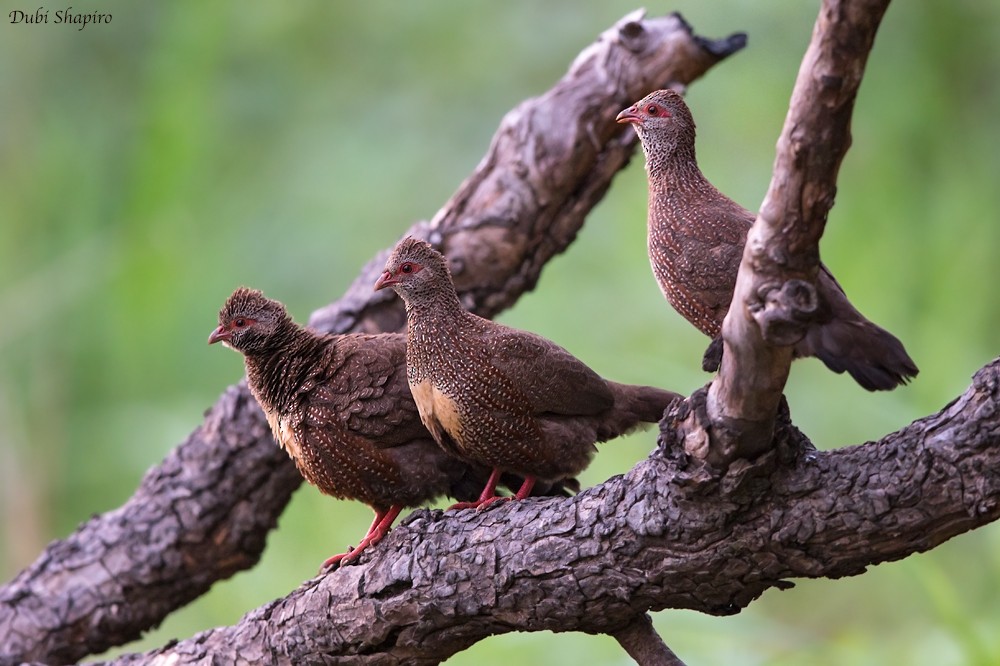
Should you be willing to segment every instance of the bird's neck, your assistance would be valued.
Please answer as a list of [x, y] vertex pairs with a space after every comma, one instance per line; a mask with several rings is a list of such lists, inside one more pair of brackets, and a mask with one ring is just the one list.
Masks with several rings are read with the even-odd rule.
[[647, 152], [647, 168], [649, 188], [649, 202], [650, 212], [658, 208], [667, 208], [663, 212], [668, 220], [678, 217], [675, 210], [680, 210], [693, 201], [711, 202], [720, 197], [719, 193], [703, 174], [698, 165], [692, 144], [686, 144], [671, 151], [661, 151], [651, 154]]
[[644, 145], [647, 172], [650, 182], [654, 181], [683, 186], [706, 180], [698, 167], [693, 141], [686, 141], [682, 140], [670, 148], [659, 146], [649, 149]]
[[406, 305], [407, 317], [407, 357], [411, 379], [422, 378], [430, 368], [436, 367], [441, 361], [447, 361], [449, 357], [456, 355], [460, 348], [464, 330], [473, 316], [463, 308], [455, 292], [451, 291], [423, 295], [424, 297], [408, 301]]
[[295, 327], [285, 332], [276, 343], [266, 350], [245, 355], [248, 385], [251, 391], [266, 412], [284, 412], [291, 408], [298, 389], [315, 369], [328, 339], [311, 331]]
[[423, 292], [415, 297], [407, 299], [405, 303], [408, 323], [410, 327], [415, 326], [432, 325], [436, 327], [448, 327], [461, 321], [466, 312], [454, 290], [437, 289]]

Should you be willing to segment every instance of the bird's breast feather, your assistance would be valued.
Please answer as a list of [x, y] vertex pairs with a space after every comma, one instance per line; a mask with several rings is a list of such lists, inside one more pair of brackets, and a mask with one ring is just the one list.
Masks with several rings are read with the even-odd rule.
[[297, 461], [302, 459], [302, 452], [299, 444], [294, 434], [293, 429], [286, 418], [278, 414], [267, 412], [266, 416], [273, 435], [280, 447], [285, 450], [292, 459]]
[[439, 442], [443, 442], [442, 431], [456, 439], [460, 439], [461, 427], [461, 419], [459, 409], [455, 400], [443, 392], [428, 379], [425, 379], [410, 385], [414, 400], [417, 406], [421, 419], [425, 426]]

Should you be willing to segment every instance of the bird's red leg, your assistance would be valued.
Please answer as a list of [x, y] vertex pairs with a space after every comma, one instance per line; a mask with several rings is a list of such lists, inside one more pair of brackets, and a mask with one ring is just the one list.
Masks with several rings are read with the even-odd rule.
[[481, 497], [478, 501], [477, 510], [481, 511], [495, 502], [502, 501], [522, 500], [529, 496], [536, 480], [535, 476], [526, 475], [522, 485], [514, 496], [503, 497], [497, 496], [494, 493], [492, 497], [486, 498]]
[[376, 510], [375, 518], [368, 531], [357, 547], [349, 550], [348, 552], [332, 556], [325, 561], [321, 567], [320, 572], [336, 566], [345, 564], [353, 560], [367, 547], [375, 544], [382, 539], [389, 530], [392, 524], [403, 508], [403, 505], [392, 505], [387, 511], [381, 512]]
[[471, 508], [480, 508], [486, 506], [496, 500], [503, 499], [496, 495], [496, 486], [499, 480], [501, 472], [499, 468], [494, 468], [480, 496], [477, 500], [470, 502], [460, 502], [449, 507], [449, 510], [453, 510]]
[[527, 475], [525, 478], [521, 486], [513, 498], [517, 500], [523, 500], [529, 496], [537, 479], [533, 476]]

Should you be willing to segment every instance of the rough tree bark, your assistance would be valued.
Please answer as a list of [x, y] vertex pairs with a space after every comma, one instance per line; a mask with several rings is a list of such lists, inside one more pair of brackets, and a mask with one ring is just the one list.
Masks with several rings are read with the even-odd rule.
[[[256, 564], [268, 534], [301, 480], [289, 459], [274, 444], [260, 411], [242, 384], [227, 389], [197, 429], [160, 464], [147, 473], [133, 497], [119, 509], [92, 518], [65, 539], [51, 543], [36, 561], [0, 590], [0, 664], [30, 660], [64, 664], [137, 638], [175, 609], [204, 593], [215, 582]], [[696, 36], [679, 15], [648, 19], [638, 12], [625, 17], [578, 56], [567, 74], [546, 95], [524, 102], [505, 117], [484, 160], [430, 223], [418, 223], [409, 232], [429, 239], [450, 256], [464, 302], [477, 313], [491, 317], [533, 287], [545, 262], [570, 245], [590, 209], [602, 198], [616, 172], [627, 163], [637, 143], [632, 135], [623, 135], [613, 119], [618, 109], [653, 89], [671, 83], [689, 83], [746, 43], [741, 33], [716, 42]], [[406, 319], [397, 301], [370, 288], [384, 263], [384, 255], [372, 259], [343, 298], [312, 316], [312, 326], [330, 332], [399, 330]], [[641, 633], [641, 623], [621, 623], [619, 639], [624, 645]]]
[[676, 429], [690, 407], [680, 402], [662, 423], [659, 448], [630, 471], [571, 498], [523, 501], [478, 512], [416, 511], [355, 566], [308, 581], [288, 596], [246, 614], [237, 625], [215, 629], [149, 653], [123, 656], [111, 663], [199, 663], [211, 656], [225, 663], [241, 658], [256, 663], [317, 663], [327, 659], [349, 664], [434, 664], [491, 635], [517, 630], [579, 631], [615, 634], [647, 610], [686, 608], [718, 615], [737, 613], [770, 587], [788, 588], [793, 577], [839, 577], [863, 573], [867, 566], [931, 549], [951, 537], [999, 518], [1000, 510], [1000, 358], [978, 372], [966, 393], [941, 411], [871, 444], [818, 453], [785, 418], [779, 419], [767, 465], [732, 466], [723, 476], [685, 453]]
[[[657, 449], [628, 473], [567, 499], [528, 500], [475, 512], [416, 511], [354, 566], [308, 581], [286, 597], [250, 612], [235, 626], [217, 628], [151, 652], [120, 657], [114, 663], [183, 663], [242, 660], [271, 663], [339, 662], [364, 664], [437, 663], [487, 636], [514, 630], [609, 632], [641, 660], [641, 641], [654, 642], [640, 620], [648, 610], [687, 608], [718, 615], [738, 612], [770, 587], [789, 587], [789, 578], [857, 575], [870, 565], [930, 549], [951, 537], [1000, 518], [1000, 358], [978, 371], [969, 390], [941, 410], [875, 442], [829, 452], [817, 452], [792, 423], [780, 400], [749, 416], [766, 415], [767, 446], [736, 449], [756, 453], [754, 460], [736, 459], [721, 469], [688, 452], [696, 427], [703, 432], [700, 452], [718, 446], [706, 390], [673, 405], [663, 421]], [[813, 39], [814, 46], [853, 23], [876, 27], [886, 4], [860, 0], [826, 0]], [[858, 77], [872, 40], [850, 39], [804, 68], [832, 80], [851, 71]], [[810, 172], [804, 159], [786, 162], [789, 143], [780, 143], [776, 171], [786, 164], [788, 181], [832, 185], [837, 168]], [[771, 275], [809, 277], [810, 241], [793, 247], [795, 272], [785, 273], [791, 254], [781, 260]], [[388, 312], [378, 303], [371, 309], [334, 309], [324, 315], [358, 322], [387, 320], [350, 314]], [[450, 243], [451, 236], [434, 224], [416, 229], [445, 245], [449, 252], [477, 247]], [[752, 331], [748, 347], [753, 357], [766, 357], [773, 340]], [[846, 147], [847, 133], [839, 133], [829, 153], [837, 164]], [[792, 103], [805, 112], [825, 99], [794, 95]], [[741, 415], [720, 425], [731, 430], [739, 448], [743, 423]], [[467, 288], [468, 301], [488, 312], [487, 298]], [[516, 291], [532, 282], [503, 280], [494, 281]], [[742, 267], [740, 280], [753, 279], [757, 264]], [[808, 146], [815, 136], [795, 133], [797, 145]], [[458, 253], [471, 265], [478, 255]], [[729, 388], [718, 388], [724, 405]], [[789, 118], [806, 118], [792, 109]], [[776, 353], [778, 371], [785, 360]]]

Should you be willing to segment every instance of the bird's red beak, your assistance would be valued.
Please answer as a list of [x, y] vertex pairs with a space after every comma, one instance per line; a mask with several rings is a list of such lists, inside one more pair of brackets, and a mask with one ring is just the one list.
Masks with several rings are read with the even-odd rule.
[[398, 280], [394, 279], [391, 273], [386, 269], [376, 282], [374, 286], [374, 290], [379, 290], [392, 285], [398, 283]]
[[213, 330], [208, 339], [208, 344], [213, 344], [222, 341], [228, 341], [231, 337], [231, 331], [228, 330], [221, 325], [214, 330]]
[[621, 123], [637, 123], [641, 122], [642, 118], [638, 111], [636, 105], [632, 105], [619, 113], [616, 118], [616, 122]]

